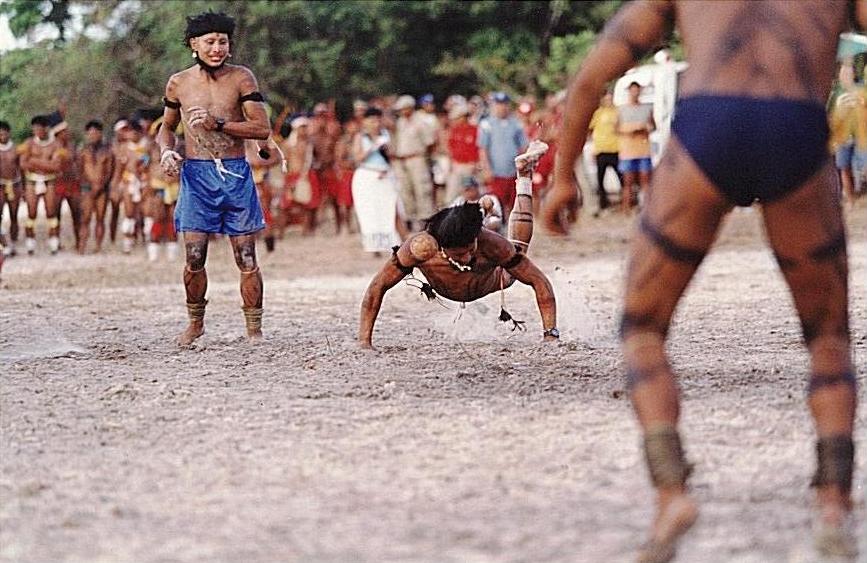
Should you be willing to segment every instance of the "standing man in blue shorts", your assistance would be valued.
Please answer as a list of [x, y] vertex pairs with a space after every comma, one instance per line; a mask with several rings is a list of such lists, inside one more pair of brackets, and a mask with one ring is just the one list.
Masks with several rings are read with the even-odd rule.
[[[227, 64], [235, 25], [233, 18], [221, 13], [205, 12], [187, 19], [185, 42], [190, 48], [196, 64], [172, 76], [166, 85], [163, 123], [157, 135], [162, 169], [170, 177], [180, 175], [180, 194], [175, 213], [175, 230], [184, 233], [186, 260], [184, 275], [189, 325], [178, 339], [178, 345], [187, 346], [204, 333], [207, 281], [205, 268], [209, 236], [218, 233], [229, 237], [241, 275], [240, 286], [248, 339], [254, 341], [261, 338], [263, 285], [255, 250], [255, 235], [266, 226], [250, 168], [245, 158], [244, 139], [266, 140], [270, 133], [269, 122], [255, 76], [246, 67]], [[185, 129], [185, 161], [175, 149], [174, 130], [182, 119]]]

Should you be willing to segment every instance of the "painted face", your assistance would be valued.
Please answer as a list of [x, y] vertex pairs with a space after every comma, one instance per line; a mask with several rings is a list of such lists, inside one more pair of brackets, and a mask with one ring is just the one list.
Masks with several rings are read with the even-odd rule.
[[209, 66], [214, 67], [218, 67], [224, 63], [228, 56], [230, 47], [228, 35], [224, 33], [214, 32], [190, 39], [190, 46], [200, 60]]
[[39, 138], [37, 139], [44, 140], [47, 136], [48, 132], [46, 126], [38, 124], [33, 124], [31, 127], [32, 132], [34, 137]]
[[466, 266], [470, 265], [476, 252], [478, 249], [478, 241], [477, 239], [471, 244], [466, 246], [453, 248], [443, 248], [442, 252], [445, 258], [451, 262], [459, 265]]
[[5, 129], [0, 129], [0, 143], [4, 144], [9, 141], [10, 137], [10, 131]]

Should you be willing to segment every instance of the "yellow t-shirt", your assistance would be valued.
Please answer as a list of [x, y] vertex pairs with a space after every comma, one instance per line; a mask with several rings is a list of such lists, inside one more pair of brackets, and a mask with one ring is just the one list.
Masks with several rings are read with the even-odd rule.
[[837, 102], [830, 115], [831, 143], [833, 150], [850, 139], [854, 139], [860, 151], [867, 149], [867, 87], [855, 92], [843, 95], [837, 98]]
[[593, 148], [594, 154], [605, 153], [617, 153], [619, 148], [618, 135], [616, 130], [618, 115], [616, 107], [600, 107], [594, 113], [589, 124], [589, 128], [592, 132]]

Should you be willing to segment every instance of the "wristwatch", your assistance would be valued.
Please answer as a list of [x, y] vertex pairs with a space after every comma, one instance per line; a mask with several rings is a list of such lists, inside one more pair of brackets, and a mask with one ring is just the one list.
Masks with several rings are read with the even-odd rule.
[[226, 120], [222, 118], [217, 118], [215, 119], [216, 125], [216, 132], [223, 132], [223, 129], [226, 123]]
[[560, 335], [560, 332], [556, 327], [543, 331], [543, 336], [546, 337], [550, 336], [559, 339]]

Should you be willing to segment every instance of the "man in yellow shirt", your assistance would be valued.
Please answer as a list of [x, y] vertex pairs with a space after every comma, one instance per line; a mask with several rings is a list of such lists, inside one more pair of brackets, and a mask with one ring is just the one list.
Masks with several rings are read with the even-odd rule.
[[599, 211], [603, 210], [611, 206], [604, 185], [604, 179], [606, 171], [609, 167], [613, 169], [623, 183], [618, 169], [619, 159], [618, 153], [619, 147], [617, 128], [618, 112], [613, 103], [613, 96], [611, 92], [607, 92], [601, 99], [600, 107], [593, 113], [588, 129], [592, 135], [593, 147], [597, 168], [597, 192], [599, 199]]

